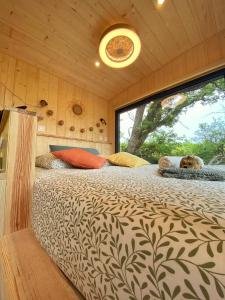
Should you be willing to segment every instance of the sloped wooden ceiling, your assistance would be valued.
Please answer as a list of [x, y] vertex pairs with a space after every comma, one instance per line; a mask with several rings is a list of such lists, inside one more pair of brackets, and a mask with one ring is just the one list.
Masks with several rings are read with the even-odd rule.
[[[159, 10], [155, 5], [155, 0], [0, 0], [0, 51], [25, 60], [56, 74], [61, 77], [106, 99], [110, 99], [136, 82], [147, 76], [187, 50], [207, 39], [225, 28], [225, 0], [165, 0], [165, 4]], [[132, 65], [123, 69], [111, 69], [102, 63], [97, 69], [94, 64], [98, 58], [98, 46], [100, 37], [104, 30], [111, 25], [120, 22], [133, 26], [139, 34], [142, 42], [142, 51], [137, 61]]]

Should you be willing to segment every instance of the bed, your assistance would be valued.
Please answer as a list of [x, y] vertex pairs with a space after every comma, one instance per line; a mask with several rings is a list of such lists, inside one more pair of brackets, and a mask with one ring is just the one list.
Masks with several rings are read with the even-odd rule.
[[63, 169], [59, 170], [37, 170], [32, 207], [32, 225], [34, 233], [42, 246], [77, 289], [84, 295], [87, 300], [100, 299], [138, 300], [157, 299], [223, 299], [225, 295], [225, 182], [218, 182], [192, 181], [169, 178], [164, 178], [158, 175], [156, 165], [151, 165], [133, 169], [111, 166], [96, 170]]

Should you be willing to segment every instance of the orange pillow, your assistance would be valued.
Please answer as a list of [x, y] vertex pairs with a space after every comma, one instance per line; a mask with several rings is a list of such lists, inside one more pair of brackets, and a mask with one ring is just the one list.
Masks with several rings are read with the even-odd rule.
[[98, 169], [102, 167], [106, 162], [106, 159], [102, 157], [97, 156], [86, 151], [78, 148], [76, 149], [71, 149], [56, 151], [52, 152], [53, 155], [58, 158], [76, 167], [87, 169]]

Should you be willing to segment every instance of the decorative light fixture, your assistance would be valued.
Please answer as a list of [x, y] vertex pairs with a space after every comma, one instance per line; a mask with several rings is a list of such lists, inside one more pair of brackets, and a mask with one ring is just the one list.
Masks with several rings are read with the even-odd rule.
[[99, 54], [103, 62], [110, 67], [115, 68], [122, 68], [128, 66], [134, 62], [140, 54], [141, 46], [141, 42], [139, 37], [135, 31], [127, 25], [123, 24], [117, 24], [112, 26], [104, 32], [100, 42], [99, 49]]
[[163, 5], [165, 1], [166, 0], [157, 0], [158, 4], [159, 5]]
[[96, 61], [95, 64], [96, 67], [99, 67], [100, 66], [100, 62], [98, 61]]
[[175, 94], [177, 95], [173, 95], [168, 97], [161, 101], [161, 104], [162, 108], [168, 108], [173, 109], [185, 102], [187, 98], [187, 96], [183, 94]]
[[162, 9], [162, 8], [164, 5], [165, 4], [165, 0], [153, 0], [154, 6], [155, 4], [156, 9]]

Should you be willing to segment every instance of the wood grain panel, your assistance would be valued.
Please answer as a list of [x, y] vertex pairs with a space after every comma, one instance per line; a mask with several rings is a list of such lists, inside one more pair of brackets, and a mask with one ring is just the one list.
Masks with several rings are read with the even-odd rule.
[[[7, 183], [7, 201], [11, 201], [10, 214], [10, 224], [5, 223], [6, 228], [10, 227], [10, 233], [28, 227], [30, 215], [30, 205], [31, 205], [34, 171], [35, 144], [36, 140], [36, 121], [33, 116], [20, 114], [18, 116], [18, 128], [14, 122], [16, 122], [12, 120], [13, 136], [9, 136], [9, 151], [8, 156], [12, 155], [10, 151], [15, 144], [15, 148], [13, 149], [14, 153], [15, 160], [12, 162], [12, 157], [8, 164], [8, 168], [7, 172], [12, 172], [13, 179], [8, 176]], [[10, 200], [9, 191], [12, 191]], [[13, 146], [13, 142], [15, 143]]]
[[117, 108], [136, 101], [137, 100], [144, 97], [163, 90], [204, 74], [216, 69], [221, 68], [225, 66], [225, 53], [224, 49], [225, 39], [225, 30], [224, 30], [182, 54], [149, 76], [141, 80], [137, 83], [111, 99], [111, 103], [112, 107]]
[[109, 128], [109, 140], [114, 144], [115, 134], [114, 113], [116, 109], [127, 105], [147, 96], [151, 95], [158, 92], [175, 86], [197, 77], [221, 68], [225, 67], [225, 29], [219, 33], [208, 39], [184, 53], [147, 77], [144, 78], [134, 85], [125, 90], [111, 100], [111, 108], [109, 108], [109, 117], [110, 121]]
[[[26, 104], [29, 110], [37, 112], [39, 116], [43, 117], [43, 120], [38, 122], [38, 128], [43, 133], [91, 140], [102, 142], [108, 142], [108, 133], [107, 126], [100, 126], [104, 130], [101, 134], [95, 124], [99, 122], [100, 118], [104, 118], [108, 123], [108, 101], [91, 93], [86, 90], [76, 86], [56, 76], [23, 61], [14, 58], [4, 54], [0, 53], [0, 74], [1, 82], [5, 85], [0, 84], [0, 108]], [[76, 103], [80, 104], [83, 108], [84, 113], [80, 116], [76, 116], [72, 111], [72, 106]], [[47, 107], [40, 107], [39, 100], [44, 99], [49, 103]], [[48, 109], [54, 112], [53, 116], [48, 117], [46, 113]], [[58, 125], [58, 120], [63, 120], [65, 125], [61, 126]], [[19, 97], [19, 99], [7, 90], [7, 88]], [[75, 131], [70, 131], [71, 126], [75, 126]], [[82, 128], [86, 129], [84, 133], [79, 132]], [[88, 127], [93, 127], [94, 129], [91, 133]]]
[[113, 146], [111, 143], [101, 142], [93, 140], [73, 139], [75, 138], [66, 137], [62, 137], [54, 135], [43, 135], [41, 134], [37, 136], [37, 138], [36, 155], [40, 155], [45, 154], [49, 152], [49, 145], [61, 145], [68, 146], [81, 147], [94, 148], [98, 150], [100, 154], [105, 155], [103, 156], [108, 156], [113, 153], [114, 149], [113, 150]]
[[[162, 7], [156, 6], [157, 0], [100, 0], [96, 1], [90, 0], [83, 1], [65, 0], [60, 1], [50, 0], [46, 1], [26, 0], [0, 0], [0, 50], [5, 53], [34, 64], [46, 71], [54, 73], [58, 76], [105, 99], [110, 99], [121, 92], [171, 61], [181, 54], [214, 35], [225, 28], [224, 14], [225, 10], [225, 0], [166, 0]], [[142, 42], [142, 51], [136, 62], [127, 68], [116, 70], [101, 64], [100, 68], [95, 67], [94, 62], [99, 59], [98, 54], [99, 39], [106, 28], [116, 23], [126, 23], [134, 27], [139, 34]], [[23, 86], [18, 86], [19, 90], [23, 90]]]
[[28, 230], [23, 230], [6, 236], [0, 240], [0, 292], [1, 300], [79, 300], [85, 299], [75, 290], [58, 268], [43, 249], [35, 238], [32, 232]]
[[[3, 178], [3, 173], [0, 173], [0, 194], [1, 198], [0, 203], [0, 232], [3, 232], [4, 228], [4, 219], [3, 215], [4, 209], [4, 205], [5, 203], [3, 199], [5, 199], [5, 194], [6, 180], [7, 179]], [[5, 173], [4, 176], [5, 178]]]
[[11, 110], [9, 111], [4, 111], [3, 118], [7, 122], [1, 122], [2, 126], [0, 130], [1, 136], [4, 138], [3, 149], [1, 149], [3, 160], [3, 165], [6, 183], [4, 195], [4, 189], [0, 195], [1, 217], [3, 224], [0, 236], [28, 227], [30, 220], [30, 207], [31, 203], [34, 174], [34, 166], [36, 142], [36, 118], [35, 114], [16, 110]]

